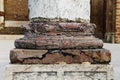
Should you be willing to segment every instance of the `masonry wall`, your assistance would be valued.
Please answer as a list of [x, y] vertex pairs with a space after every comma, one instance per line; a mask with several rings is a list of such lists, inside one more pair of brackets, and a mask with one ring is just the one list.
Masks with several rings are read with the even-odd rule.
[[120, 0], [116, 0], [118, 1], [115, 3], [117, 3], [116, 8], [116, 28], [115, 39], [116, 43], [120, 43]]
[[4, 0], [5, 6], [5, 20], [11, 20], [20, 21], [24, 21], [28, 20], [28, 0]]
[[0, 34], [22, 34], [22, 31], [20, 27], [22, 24], [28, 23], [28, 19], [29, 21], [28, 16], [29, 13], [28, 8], [28, 0], [0, 0]]

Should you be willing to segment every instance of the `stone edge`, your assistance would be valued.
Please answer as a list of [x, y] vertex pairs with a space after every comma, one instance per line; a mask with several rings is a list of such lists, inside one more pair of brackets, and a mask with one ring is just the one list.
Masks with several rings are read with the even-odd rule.
[[54, 71], [58, 72], [58, 75], [63, 73], [65, 71], [84, 71], [82, 72], [86, 71], [90, 71], [88, 72], [92, 71], [101, 72], [106, 72], [107, 74], [107, 80], [114, 80], [114, 75], [113, 66], [111, 65], [95, 65], [81, 64], [57, 64], [51, 65], [53, 64], [49, 65], [28, 65], [14, 64], [10, 64], [6, 66], [6, 79], [4, 80], [14, 80], [12, 78], [14, 77], [12, 76], [14, 72], [33, 72], [48, 71]]

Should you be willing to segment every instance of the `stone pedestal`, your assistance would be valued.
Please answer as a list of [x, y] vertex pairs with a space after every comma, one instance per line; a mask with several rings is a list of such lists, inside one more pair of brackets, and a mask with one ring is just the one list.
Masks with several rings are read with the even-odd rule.
[[[111, 59], [111, 54], [109, 50], [103, 49], [103, 41], [99, 39], [94, 36], [96, 25], [91, 23], [87, 23], [90, 21], [90, 0], [35, 0], [29, 0], [30, 20], [31, 18], [30, 23], [25, 25], [21, 26], [24, 31], [24, 37], [19, 39], [15, 40], [15, 49], [10, 51], [10, 60], [13, 65], [9, 65], [6, 70], [7, 71], [6, 80], [113, 80], [113, 70], [112, 66], [108, 65], [110, 63]], [[98, 65], [93, 65], [94, 64], [100, 64]], [[92, 65], [90, 65], [91, 62]]]
[[17, 64], [15, 65], [8, 65], [6, 69], [6, 80], [114, 80], [113, 77], [113, 69], [111, 65], [97, 65], [81, 64], [82, 65], [78, 64], [69, 64], [71, 65], [66, 64], [52, 65], [53, 64], [49, 65], [22, 65]]
[[[113, 80], [113, 69], [109, 64], [111, 60], [111, 54], [109, 50], [105, 49], [103, 49], [103, 41], [97, 38], [95, 38], [93, 34], [94, 34], [96, 26], [93, 24], [89, 23], [65, 22], [48, 21], [50, 20], [45, 18], [40, 18], [38, 22], [36, 20], [27, 25], [23, 25], [22, 27], [24, 31], [24, 37], [19, 39], [15, 40], [15, 45], [16, 49], [10, 51], [10, 60], [12, 64], [17, 64], [15, 65], [11, 65], [7, 67], [7, 79], [5, 80]], [[93, 64], [91, 65], [83, 65], [83, 63], [87, 63], [86, 62]], [[100, 64], [98, 65], [92, 65], [94, 64]], [[63, 63], [62, 64], [62, 65], [59, 64]], [[38, 65], [33, 65], [36, 64]]]

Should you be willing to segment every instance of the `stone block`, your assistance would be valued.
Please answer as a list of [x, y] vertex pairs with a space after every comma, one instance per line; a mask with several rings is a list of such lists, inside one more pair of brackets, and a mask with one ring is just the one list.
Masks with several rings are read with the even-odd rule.
[[41, 36], [34, 38], [27, 38], [29, 39], [23, 38], [17, 39], [15, 42], [15, 47], [19, 49], [35, 49], [44, 50], [49, 49], [47, 50], [52, 49], [77, 49], [75, 48], [88, 49], [86, 48], [90, 49], [94, 49], [98, 48], [99, 49], [103, 47], [103, 41], [99, 39], [92, 36], [84, 36], [72, 37], [74, 36], [69, 37], [62, 35], [58, 36]]
[[11, 50], [10, 55], [10, 57], [11, 63], [16, 64], [14, 63], [29, 64], [57, 64], [63, 62], [68, 63], [66, 64], [78, 63], [80, 64], [84, 62], [89, 62], [93, 64], [109, 64], [109, 63], [111, 60], [111, 54], [109, 50], [103, 49], [85, 49], [79, 50], [81, 49], [75, 50], [70, 49], [68, 50], [37, 50], [21, 49], [13, 49], [15, 50]]
[[113, 67], [110, 65], [96, 65], [80, 64], [82, 65], [78, 64], [73, 64], [67, 65], [69, 64], [64, 64], [52, 65], [54, 64], [48, 65], [20, 65], [19, 64], [13, 65], [11, 64], [6, 67], [6, 80], [114, 80], [113, 73]]

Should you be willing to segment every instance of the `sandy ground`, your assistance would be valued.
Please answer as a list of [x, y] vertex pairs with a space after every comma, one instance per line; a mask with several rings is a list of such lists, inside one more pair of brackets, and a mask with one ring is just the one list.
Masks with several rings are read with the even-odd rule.
[[[9, 58], [9, 54], [10, 50], [14, 48], [14, 40], [0, 40], [0, 80], [5, 80], [5, 69], [6, 65], [8, 65], [10, 63]], [[111, 44], [105, 43], [104, 46], [104, 48], [109, 49], [111, 51], [112, 55], [112, 62], [111, 63], [114, 67], [114, 74], [115, 80], [120, 80], [120, 44]]]

